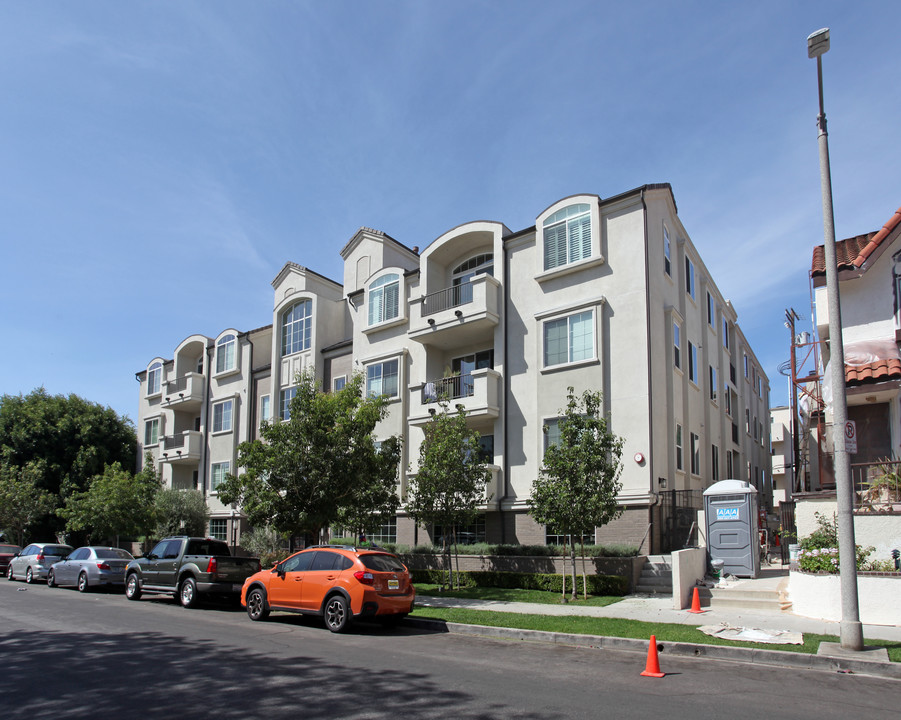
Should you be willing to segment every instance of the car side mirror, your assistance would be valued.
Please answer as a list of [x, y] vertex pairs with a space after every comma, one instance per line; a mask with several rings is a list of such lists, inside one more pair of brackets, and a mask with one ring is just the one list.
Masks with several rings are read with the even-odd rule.
[[153, 560], [158, 559], [158, 556], [152, 553], [150, 553], [146, 555], [145, 558], [149, 560]]

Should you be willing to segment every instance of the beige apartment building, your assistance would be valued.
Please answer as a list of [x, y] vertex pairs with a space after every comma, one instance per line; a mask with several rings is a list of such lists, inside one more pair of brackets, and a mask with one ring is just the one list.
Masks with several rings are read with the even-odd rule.
[[[611, 198], [585, 195], [566, 197], [537, 213], [535, 225], [515, 232], [498, 222], [476, 221], [451, 229], [420, 252], [378, 231], [362, 227], [343, 248], [344, 276], [340, 284], [289, 262], [275, 278], [271, 325], [247, 332], [228, 329], [215, 338], [192, 336], [177, 346], [172, 360], [155, 357], [141, 373], [139, 435], [172, 486], [200, 488], [210, 500], [212, 535], [238, 543], [242, 520], [239, 509], [219, 504], [215, 489], [225, 472], [235, 472], [236, 444], [254, 436], [262, 420], [285, 414], [296, 372], [311, 368], [327, 389], [339, 388], [354, 372], [364, 373], [367, 391], [388, 396], [391, 411], [376, 433], [404, 436], [398, 491], [402, 498], [415, 471], [424, 430], [441, 395], [466, 408], [468, 421], [479, 433], [492, 476], [480, 520], [466, 532], [492, 543], [541, 543], [558, 540], [553, 529], [537, 525], [528, 514], [530, 488], [540, 469], [545, 446], [554, 439], [568, 388], [601, 390], [612, 431], [624, 438], [621, 518], [595, 533], [597, 541], [641, 545], [644, 552], [664, 552], [687, 543], [704, 488], [726, 477], [748, 480], [762, 492], [761, 505], [771, 505], [768, 380], [740, 329], [736, 311], [714, 283], [680, 221], [670, 185], [647, 185]], [[431, 528], [418, 528], [402, 511], [373, 532], [378, 539], [409, 544], [430, 540]]]

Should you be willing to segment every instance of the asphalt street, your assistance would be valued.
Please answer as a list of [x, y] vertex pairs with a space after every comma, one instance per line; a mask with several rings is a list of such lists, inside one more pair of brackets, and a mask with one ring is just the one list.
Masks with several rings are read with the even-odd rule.
[[664, 679], [641, 677], [647, 654], [451, 635], [407, 627], [389, 631], [376, 625], [357, 624], [347, 635], [332, 635], [316, 619], [275, 614], [265, 623], [254, 623], [239, 609], [219, 604], [188, 611], [165, 597], [131, 602], [118, 593], [91, 593], [0, 580], [0, 710], [4, 719], [53, 717], [234, 718], [650, 718], [808, 718], [889, 717], [897, 713], [898, 681], [861, 676], [677, 657], [662, 658]]

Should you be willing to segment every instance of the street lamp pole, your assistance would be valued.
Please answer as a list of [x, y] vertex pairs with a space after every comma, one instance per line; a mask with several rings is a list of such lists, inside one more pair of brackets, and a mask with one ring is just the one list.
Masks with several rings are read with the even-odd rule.
[[850, 461], [845, 442], [845, 430], [848, 418], [839, 286], [835, 244], [835, 233], [828, 142], [823, 98], [822, 55], [829, 50], [829, 28], [824, 28], [808, 36], [808, 57], [816, 58], [819, 90], [818, 141], [822, 195], [829, 329], [830, 364], [832, 384], [834, 467], [837, 498], [840, 577], [842, 616], [840, 624], [840, 639], [842, 648], [863, 651], [863, 636], [859, 613], [852, 493], [853, 489], [850, 476]]

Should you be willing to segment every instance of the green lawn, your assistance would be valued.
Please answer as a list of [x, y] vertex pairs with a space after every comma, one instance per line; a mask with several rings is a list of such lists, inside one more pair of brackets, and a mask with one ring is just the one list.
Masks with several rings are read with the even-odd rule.
[[[440, 590], [440, 585], [417, 583], [415, 587], [417, 595], [485, 600], [520, 602], [546, 604], [561, 604], [561, 594], [556, 592], [507, 588], [463, 588], [456, 590]], [[580, 595], [578, 600], [567, 603], [574, 606], [594, 606], [603, 607], [620, 601], [623, 598], [616, 596], [589, 596], [587, 600], [583, 600]]]
[[[815, 654], [821, 642], [840, 642], [837, 636], [803, 634], [803, 645], [779, 645], [722, 640], [705, 634], [691, 626], [668, 623], [653, 623], [617, 618], [594, 618], [578, 616], [550, 616], [463, 609], [417, 607], [412, 616], [456, 623], [588, 635], [642, 639], [649, 639], [652, 634], [661, 642], [685, 642], [699, 644], [756, 648]], [[435, 586], [417, 585], [417, 595], [440, 595], [451, 597], [538, 602], [524, 598], [534, 591], [476, 588], [438, 593]], [[890, 660], [901, 663], [901, 643], [872, 640], [868, 644], [887, 648]], [[621, 598], [594, 598], [595, 604], [604, 605], [617, 601]], [[554, 601], [546, 599], [542, 602], [560, 602], [557, 593], [540, 593], [546, 596], [554, 596]]]

